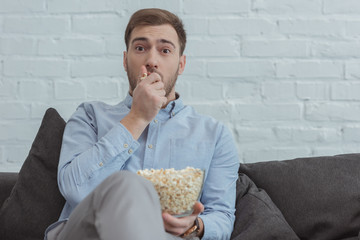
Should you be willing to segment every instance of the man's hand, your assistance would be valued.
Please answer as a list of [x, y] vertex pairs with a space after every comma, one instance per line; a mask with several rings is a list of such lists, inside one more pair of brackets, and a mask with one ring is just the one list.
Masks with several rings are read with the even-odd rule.
[[192, 214], [188, 216], [179, 218], [173, 216], [168, 213], [163, 213], [162, 215], [164, 223], [165, 230], [170, 233], [176, 236], [180, 236], [181, 235], [194, 225], [195, 220], [198, 216], [200, 213], [204, 211], [204, 206], [200, 202], [196, 202], [194, 206], [194, 210]]
[[[165, 96], [164, 84], [161, 80], [161, 76], [156, 72], [152, 73], [147, 72], [146, 66], [141, 66], [141, 73], [138, 80], [137, 85], [133, 92], [133, 101], [130, 113], [146, 122], [149, 122], [155, 118], [161, 108], [167, 103], [167, 99]], [[143, 77], [145, 73], [147, 76]]]
[[149, 73], [145, 66], [141, 66], [137, 84], [132, 94], [133, 100], [131, 109], [128, 115], [123, 118], [121, 122], [129, 131], [132, 135], [134, 139], [138, 139], [146, 127], [155, 117], [163, 106], [167, 105], [167, 98], [165, 97], [166, 93], [164, 89], [164, 84], [161, 80], [161, 76], [157, 73]]

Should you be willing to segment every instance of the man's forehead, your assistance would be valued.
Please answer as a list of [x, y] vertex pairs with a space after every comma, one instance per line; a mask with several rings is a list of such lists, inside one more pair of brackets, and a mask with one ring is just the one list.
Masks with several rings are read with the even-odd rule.
[[179, 41], [178, 36], [175, 30], [172, 26], [168, 24], [163, 24], [165, 25], [149, 26], [138, 26], [134, 28], [131, 34], [130, 40], [130, 44], [137, 40], [148, 41], [154, 41], [162, 43], [169, 42], [173, 43], [175, 47], [176, 46], [179, 45]]

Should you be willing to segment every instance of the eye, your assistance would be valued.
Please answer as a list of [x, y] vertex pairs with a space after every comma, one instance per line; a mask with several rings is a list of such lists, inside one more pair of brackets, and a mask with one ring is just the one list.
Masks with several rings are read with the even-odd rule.
[[145, 48], [141, 46], [137, 46], [136, 45], [135, 50], [141, 52], [145, 50]]
[[171, 53], [170, 49], [163, 49], [162, 52], [166, 54], [167, 54]]

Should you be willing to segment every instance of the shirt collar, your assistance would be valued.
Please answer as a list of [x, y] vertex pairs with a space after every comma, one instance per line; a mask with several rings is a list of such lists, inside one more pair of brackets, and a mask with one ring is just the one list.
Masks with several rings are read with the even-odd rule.
[[[176, 99], [170, 102], [169, 103], [164, 109], [161, 109], [156, 117], [157, 118], [165, 120], [173, 117], [178, 113], [185, 107], [183, 103], [182, 99], [178, 93], [174, 93], [176, 94]], [[132, 103], [133, 99], [131, 95], [128, 92], [123, 102], [130, 110]]]

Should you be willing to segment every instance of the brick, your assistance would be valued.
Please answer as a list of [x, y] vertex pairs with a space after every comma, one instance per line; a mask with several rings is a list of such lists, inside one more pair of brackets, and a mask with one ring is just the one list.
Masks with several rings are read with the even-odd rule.
[[0, 16], [0, 33], [4, 32], [3, 31], [3, 19], [1, 15]]
[[357, 101], [360, 100], [360, 83], [358, 82], [348, 82], [344, 83], [333, 83], [331, 86], [331, 99], [336, 100], [353, 100]]
[[185, 76], [200, 76], [204, 77], [206, 75], [205, 66], [205, 61], [203, 60], [190, 57], [187, 57], [186, 60], [187, 63], [186, 64], [185, 70], [183, 74]]
[[330, 144], [327, 144], [327, 146], [323, 146], [317, 147], [319, 146], [314, 147], [312, 151], [314, 156], [332, 156], [345, 153], [338, 145], [331, 146]]
[[295, 84], [291, 82], [264, 82], [262, 86], [262, 97], [267, 101], [281, 101], [281, 102], [285, 101], [290, 102], [290, 101], [294, 102], [296, 100], [295, 93]]
[[110, 77], [115, 76], [119, 76], [123, 73], [122, 60], [117, 59], [115, 60], [104, 59], [94, 60], [89, 60], [85, 59], [87, 60], [81, 60], [72, 62], [71, 67], [71, 76], [76, 77], [84, 77], [105, 76]]
[[97, 35], [102, 34], [124, 34], [128, 19], [122, 18], [120, 16], [111, 14], [104, 14], [104, 15], [76, 16], [72, 17], [72, 29], [74, 33], [89, 34], [93, 34]]
[[131, 13], [141, 8], [140, 4], [140, 0], [124, 0], [120, 1], [116, 0], [104, 0], [100, 1], [96, 0], [47, 0], [48, 11], [52, 13], [91, 13], [114, 12], [120, 12], [127, 11]]
[[123, 52], [127, 50], [126, 47], [125, 43], [123, 38], [117, 37], [105, 37], [105, 39], [106, 53], [110, 55], [119, 55], [123, 56]]
[[280, 62], [276, 64], [277, 77], [282, 78], [340, 78], [343, 76], [343, 68], [342, 63], [338, 62], [322, 61], [302, 61], [294, 61]]
[[360, 63], [356, 62], [347, 62], [345, 66], [345, 75], [346, 79], [360, 79]]
[[114, 80], [93, 80], [91, 81], [87, 81], [86, 85], [87, 89], [87, 98], [98, 99], [102, 100], [100, 99], [118, 98], [119, 94], [119, 86], [118, 81]]
[[329, 99], [329, 87], [326, 83], [314, 82], [300, 82], [296, 83], [296, 91], [297, 97], [303, 100], [322, 100]]
[[279, 20], [278, 22], [279, 28], [279, 32], [285, 34], [290, 34], [306, 36], [343, 36], [345, 32], [344, 29], [345, 22], [336, 20]]
[[182, 18], [184, 26], [185, 29], [188, 36], [194, 36], [198, 35], [203, 36], [208, 34], [209, 24], [207, 19], [203, 17], [191, 17], [183, 16]]
[[305, 106], [305, 119], [312, 121], [328, 121], [341, 122], [360, 121], [360, 103], [350, 103], [346, 104], [342, 103], [326, 102], [321, 102], [319, 103], [307, 103]]
[[253, 35], [257, 36], [275, 33], [277, 27], [275, 22], [272, 22], [268, 20], [253, 18], [255, 19], [245, 18], [221, 18], [217, 19], [209, 19], [209, 33], [215, 35]]
[[13, 163], [18, 165], [21, 166], [25, 160], [28, 155], [29, 151], [31, 148], [31, 142], [27, 142], [29, 143], [24, 143], [20, 145], [7, 146], [6, 162], [9, 163]]
[[232, 57], [240, 55], [240, 44], [238, 40], [234, 39], [219, 39], [212, 37], [213, 38], [189, 39], [187, 46], [187, 56], [206, 57]]
[[348, 41], [346, 42], [325, 42], [327, 43], [321, 42], [313, 44], [312, 43], [311, 49], [312, 55], [318, 57], [340, 58], [347, 57], [360, 57], [360, 44], [356, 41]]
[[356, 0], [344, 0], [340, 1], [334, 0], [324, 0], [324, 13], [329, 14], [359, 14], [360, 12], [360, 6], [358, 1]]
[[259, 92], [260, 92], [258, 84], [249, 82], [239, 82], [227, 81], [226, 84], [222, 84], [224, 85], [224, 91], [225, 99], [254, 99], [259, 97]]
[[[1, 170], [4, 166], [3, 166], [5, 162], [5, 154], [4, 147], [0, 145], [0, 172]], [[6, 170], [5, 170], [1, 172], [6, 172]]]
[[41, 12], [45, 11], [45, 5], [43, 0], [28, 0], [24, 1], [20, 0], [1, 0], [0, 11], [0, 13], [22, 13], [37, 12]]
[[70, 103], [63, 103], [59, 102], [53, 105], [54, 108], [57, 109], [58, 113], [63, 117], [66, 122], [76, 110], [77, 108], [84, 100], [78, 100], [77, 102], [73, 101]]
[[62, 101], [58, 101], [50, 103], [41, 103], [35, 102], [31, 104], [31, 110], [32, 108], [31, 117], [34, 119], [42, 119], [46, 111], [49, 107], [51, 107], [57, 110], [61, 117], [66, 121], [70, 118], [70, 116], [74, 113], [76, 109], [80, 104], [82, 102], [84, 102], [84, 98], [80, 100], [71, 100], [70, 102]]
[[195, 108], [199, 113], [214, 117], [216, 119], [220, 121], [225, 123], [230, 122], [232, 115], [232, 106], [226, 103], [222, 102], [216, 102], [210, 103], [204, 102], [202, 103], [198, 101], [196, 102], [192, 103], [191, 102], [191, 106]]
[[230, 0], [226, 0], [222, 2], [221, 7], [213, 7], [219, 5], [219, 2], [215, 0], [200, 0], [196, 1], [188, 0], [184, 0], [183, 5], [184, 12], [187, 14], [210, 14], [233, 13], [245, 13], [250, 12], [250, 0], [240, 0], [234, 1]]
[[[180, 1], [168, 1], [160, 0], [142, 1], [140, 0], [139, 6], [133, 6], [138, 8], [133, 10], [133, 12], [141, 8], [154, 8], [154, 6], [161, 7], [159, 8], [165, 9], [177, 15], [181, 14], [182, 12], [182, 2]], [[128, 0], [131, 7], [135, 3], [130, 1], [132, 0]], [[132, 13], [132, 11], [130, 11], [128, 12]], [[183, 17], [181, 16], [180, 16], [181, 18]], [[115, 1], [117, 0], [112, 0]], [[120, 5], [122, 4], [117, 4]]]
[[288, 127], [275, 127], [274, 131], [279, 141], [283, 141], [289, 143], [289, 142], [306, 143], [306, 142], [311, 143], [320, 143], [325, 142], [323, 143], [337, 142], [341, 141], [341, 134], [338, 133], [337, 129], [318, 127], [320, 128], [298, 127], [290, 126]]
[[360, 137], [359, 139], [360, 133], [360, 127], [358, 126], [351, 127], [349, 126], [350, 127], [345, 127], [342, 129], [343, 137], [344, 141], [347, 142], [356, 142], [356, 143], [360, 142]]
[[308, 47], [307, 41], [297, 40], [256, 40], [250, 39], [243, 42], [242, 47], [242, 56], [259, 57], [304, 57], [308, 56]]
[[0, 99], [15, 99], [17, 94], [17, 85], [15, 81], [7, 79], [2, 80], [4, 81], [0, 81]]
[[249, 143], [250, 144], [258, 144], [262, 142], [273, 141], [275, 140], [273, 132], [271, 128], [257, 127], [259, 126], [253, 127], [237, 126], [234, 131], [235, 133], [236, 138], [235, 138], [238, 143], [243, 144]]
[[68, 75], [68, 62], [64, 60], [36, 59], [9, 59], [4, 61], [4, 75], [8, 76], [27, 77], [62, 77]]
[[18, 85], [19, 87], [19, 98], [22, 100], [27, 100], [25, 101], [32, 100], [39, 100], [46, 101], [51, 99], [51, 94], [52, 82], [44, 80], [29, 80], [27, 81], [19, 81]]
[[274, 148], [270, 148], [247, 150], [244, 151], [244, 162], [249, 163], [258, 162], [262, 162], [276, 160], [290, 160], [295, 158], [304, 157], [308, 157], [311, 155], [311, 151], [309, 148], [303, 147], [272, 147]]
[[191, 99], [192, 97], [191, 92], [192, 86], [191, 86], [194, 79], [193, 77], [182, 76], [177, 80], [175, 88], [176, 92], [180, 94], [181, 98], [186, 101]]
[[0, 104], [0, 115], [2, 118], [3, 119], [26, 119], [29, 117], [30, 113], [30, 107], [26, 104], [19, 102], [3, 102], [1, 103]]
[[36, 45], [36, 40], [32, 38], [28, 38], [10, 37], [2, 38], [0, 38], [0, 53], [6, 55], [36, 55], [37, 50]]
[[207, 65], [207, 72], [210, 77], [268, 77], [273, 77], [275, 73], [274, 65], [270, 62], [264, 61], [252, 61], [226, 60], [224, 61], [209, 61]]
[[17, 17], [5, 17], [4, 22], [4, 32], [7, 33], [30, 34], [43, 34], [47, 35], [56, 34], [65, 34], [70, 32], [70, 19], [65, 16], [51, 16], [47, 17], [43, 16], [35, 17], [24, 17], [21, 16]]
[[297, 15], [321, 14], [322, 10], [322, 2], [319, 0], [254, 0], [252, 10], [262, 14], [290, 15], [293, 16], [294, 14]]
[[31, 117], [32, 119], [36, 119], [40, 122], [42, 118], [43, 118], [45, 113], [48, 108], [52, 107], [53, 102], [41, 102], [37, 101], [36, 103], [35, 101], [31, 103]]
[[82, 56], [91, 55], [103, 55], [106, 53], [104, 41], [100, 39], [96, 39], [74, 38], [58, 38], [56, 39], [48, 39], [40, 40], [38, 44], [39, 54], [44, 55], [78, 55]]
[[33, 141], [38, 130], [40, 125], [40, 123], [34, 123], [27, 121], [15, 121], [17, 122], [8, 123], [4, 123], [0, 124], [0, 133], [1, 131], [0, 140], [3, 141], [13, 142], [18, 141]]
[[[208, 81], [193, 81], [191, 90], [193, 98], [191, 99], [196, 100], [200, 100], [200, 101], [205, 99], [210, 101], [215, 100], [220, 101], [218, 100], [224, 99], [223, 94], [223, 84], [220, 82], [215, 82], [207, 80]], [[206, 88], [203, 87], [206, 85]]]
[[346, 36], [355, 37], [359, 36], [360, 34], [360, 21], [352, 20], [350, 22], [350, 20], [346, 22], [344, 27], [346, 35]]
[[252, 103], [250, 104], [238, 104], [234, 106], [235, 110], [234, 111], [234, 120], [239, 121], [286, 121], [301, 120], [301, 106], [298, 104], [269, 104], [265, 105], [261, 104]]
[[55, 98], [59, 100], [78, 99], [84, 99], [86, 95], [85, 85], [79, 82], [69, 81], [60, 81], [55, 83]]

